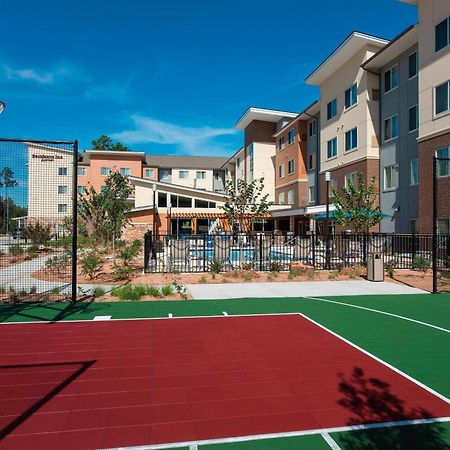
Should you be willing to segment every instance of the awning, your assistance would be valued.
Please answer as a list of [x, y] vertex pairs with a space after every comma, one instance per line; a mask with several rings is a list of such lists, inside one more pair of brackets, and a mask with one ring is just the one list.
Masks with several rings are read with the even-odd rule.
[[[327, 218], [326, 212], [325, 214], [322, 214], [315, 216], [312, 217], [313, 220], [326, 220]], [[334, 218], [336, 211], [330, 211], [329, 213], [329, 217], [330, 219], [334, 219]], [[384, 213], [381, 213], [381, 217], [384, 218], [393, 217], [389, 215]], [[350, 217], [351, 215], [351, 214], [347, 212], [345, 216]], [[370, 216], [374, 215], [374, 213], [369, 213], [369, 217]]]

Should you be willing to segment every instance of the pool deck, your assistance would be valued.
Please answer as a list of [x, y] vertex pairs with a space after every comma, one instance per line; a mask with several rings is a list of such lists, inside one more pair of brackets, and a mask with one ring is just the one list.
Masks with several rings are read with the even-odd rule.
[[353, 280], [349, 281], [316, 281], [294, 282], [274, 282], [252, 283], [202, 284], [189, 284], [185, 286], [195, 300], [212, 299], [249, 298], [294, 297], [316, 296], [357, 295], [380, 295], [403, 294], [418, 294], [429, 293], [426, 291], [400, 284], [388, 282], [371, 282], [364, 280]]

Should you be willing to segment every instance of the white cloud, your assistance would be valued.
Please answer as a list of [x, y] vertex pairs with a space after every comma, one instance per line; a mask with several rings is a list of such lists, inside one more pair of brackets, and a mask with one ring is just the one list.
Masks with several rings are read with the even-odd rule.
[[148, 117], [137, 115], [130, 116], [136, 129], [123, 131], [110, 136], [127, 144], [144, 143], [152, 143], [177, 145], [179, 148], [189, 150], [198, 150], [208, 144], [208, 149], [213, 149], [215, 138], [228, 135], [234, 135], [239, 132], [234, 128], [190, 127], [184, 127], [171, 123], [158, 120]]

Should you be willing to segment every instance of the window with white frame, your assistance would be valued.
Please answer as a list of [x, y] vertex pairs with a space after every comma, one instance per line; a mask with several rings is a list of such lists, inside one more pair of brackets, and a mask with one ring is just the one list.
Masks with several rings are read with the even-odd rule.
[[199, 179], [206, 179], [206, 171], [196, 171], [196, 178]]
[[145, 171], [145, 177], [148, 178], [154, 178], [155, 176], [155, 169], [153, 168], [146, 168]]
[[78, 194], [83, 195], [85, 195], [87, 191], [86, 186], [82, 185], [79, 185], [77, 188]]
[[85, 167], [78, 167], [77, 173], [78, 171], [78, 176], [86, 176], [87, 174], [87, 168]]
[[334, 195], [333, 191], [337, 191], [337, 178], [335, 177], [331, 177], [329, 183], [328, 195], [330, 198], [334, 197]]
[[357, 187], [358, 185], [358, 179], [357, 172], [352, 172], [345, 175], [345, 187], [349, 189], [350, 183], [353, 187]]
[[418, 122], [418, 106], [416, 105], [410, 108], [409, 109], [409, 132], [417, 130], [419, 125]]
[[395, 65], [384, 73], [384, 92], [386, 93], [394, 89], [398, 86], [398, 67], [399, 66]]
[[435, 51], [437, 52], [442, 49], [446, 47], [450, 44], [450, 17], [448, 17], [435, 26]]
[[66, 204], [58, 204], [58, 213], [67, 213], [68, 207], [68, 205]]
[[189, 176], [189, 171], [187, 170], [179, 170], [179, 178], [182, 179], [187, 179]]
[[337, 115], [337, 100], [336, 98], [332, 100], [327, 104], [327, 120], [329, 120]]
[[279, 150], [281, 150], [285, 148], [285, 137], [283, 136], [279, 138], [278, 142], [278, 146]]
[[108, 176], [112, 173], [112, 169], [109, 167], [101, 167], [101, 176]]
[[253, 144], [254, 143], [250, 144], [248, 148], [249, 156], [249, 169], [251, 174], [253, 174], [254, 170], [254, 148]]
[[436, 115], [450, 110], [450, 81], [446, 82], [436, 87], [435, 92], [435, 109]]
[[410, 161], [410, 185], [417, 185], [419, 182], [419, 176], [418, 163], [418, 159], [415, 159]]
[[279, 165], [279, 178], [283, 178], [285, 175], [285, 171], [284, 164], [280, 164], [282, 165]]
[[409, 62], [409, 77], [410, 79], [414, 77], [418, 74], [418, 56], [417, 51], [409, 55], [408, 64]]
[[237, 169], [241, 168], [240, 167], [240, 159], [238, 156], [236, 164]]
[[285, 204], [285, 194], [286, 193], [283, 192], [279, 193], [278, 199], [278, 203], [281, 204]]
[[354, 128], [346, 132], [345, 133], [345, 150], [348, 151], [352, 150], [357, 148], [358, 142], [357, 127]]
[[345, 109], [347, 109], [357, 103], [357, 85], [355, 82], [350, 88], [345, 91]]
[[337, 138], [335, 137], [327, 142], [327, 158], [329, 159], [337, 156]]
[[437, 164], [437, 177], [442, 178], [440, 177], [445, 177], [450, 176], [450, 147], [446, 147], [440, 149], [436, 151], [436, 157], [439, 158], [444, 158], [441, 160], [438, 159]]
[[288, 133], [288, 143], [290, 144], [294, 143], [295, 139], [295, 129], [293, 128], [291, 128]]
[[399, 178], [399, 168], [397, 164], [393, 165], [387, 166], [384, 169], [384, 189], [387, 190], [393, 190], [398, 188]]
[[106, 185], [102, 185], [100, 189], [101, 192], [105, 192], [107, 190], [107, 186]]
[[295, 169], [295, 160], [293, 159], [288, 161], [288, 174], [293, 174]]
[[308, 189], [308, 203], [311, 204], [315, 204], [316, 202], [316, 191], [315, 186], [310, 186]]
[[131, 168], [123, 167], [119, 169], [121, 175], [124, 176], [130, 176], [131, 174]]
[[317, 131], [317, 121], [315, 120], [313, 120], [309, 122], [308, 129], [308, 133], [309, 137], [316, 135]]
[[398, 136], [399, 131], [398, 122], [398, 115], [396, 115], [389, 118], [385, 119], [385, 125], [384, 129], [385, 133], [385, 141], [399, 137]]
[[68, 172], [68, 171], [67, 167], [59, 167], [58, 170], [58, 175], [61, 176], [67, 176]]
[[67, 194], [68, 190], [68, 189], [67, 185], [59, 185], [58, 188], [58, 194]]
[[295, 204], [295, 189], [294, 191], [293, 189], [288, 191], [288, 198], [287, 202], [290, 206], [291, 205]]

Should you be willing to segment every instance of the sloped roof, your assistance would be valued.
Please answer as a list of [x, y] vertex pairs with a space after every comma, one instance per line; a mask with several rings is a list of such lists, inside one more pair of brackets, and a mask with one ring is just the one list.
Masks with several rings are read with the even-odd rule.
[[155, 167], [183, 169], [207, 169], [211, 170], [216, 169], [220, 169], [223, 164], [229, 159], [225, 157], [194, 156], [166, 155], [152, 155], [150, 154], [145, 156], [145, 164], [148, 166]]

